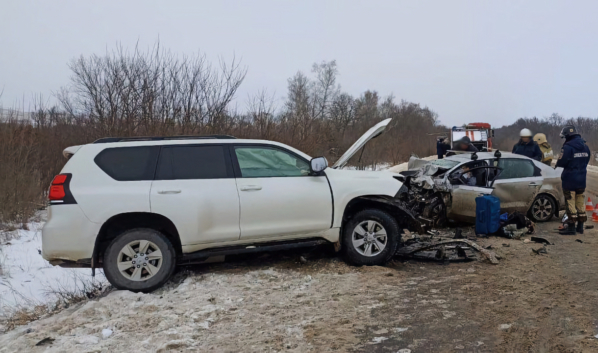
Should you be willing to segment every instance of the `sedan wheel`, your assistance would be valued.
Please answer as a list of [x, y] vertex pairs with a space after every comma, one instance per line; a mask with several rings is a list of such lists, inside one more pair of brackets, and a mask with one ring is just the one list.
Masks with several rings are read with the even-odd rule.
[[536, 222], [545, 222], [551, 219], [555, 213], [556, 206], [553, 200], [549, 197], [545, 195], [539, 195], [533, 202], [529, 213], [532, 219]]
[[369, 257], [378, 256], [386, 247], [388, 239], [386, 231], [382, 225], [376, 221], [368, 220], [369, 221], [364, 221], [358, 224], [355, 228], [352, 235], [352, 242], [355, 249], [359, 254]]

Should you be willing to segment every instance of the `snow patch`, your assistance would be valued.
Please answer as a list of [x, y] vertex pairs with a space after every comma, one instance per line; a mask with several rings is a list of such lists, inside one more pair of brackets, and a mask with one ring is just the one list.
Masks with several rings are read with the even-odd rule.
[[102, 331], [102, 335], [104, 339], [109, 338], [113, 333], [114, 332], [110, 329], [103, 329]]
[[27, 224], [27, 230], [21, 229], [11, 232], [10, 237], [2, 237], [10, 240], [0, 244], [0, 316], [6, 311], [18, 306], [29, 307], [53, 302], [58, 298], [51, 292], [62, 291], [71, 291], [82, 289], [83, 283], [95, 282], [108, 285], [103, 273], [96, 273], [96, 278], [91, 277], [91, 269], [67, 269], [51, 265], [43, 259], [40, 253], [42, 246], [41, 232], [44, 222], [32, 222]]
[[388, 339], [387, 337], [382, 337], [382, 336], [380, 337], [374, 337], [372, 341], [375, 344], [377, 344], [382, 342]]

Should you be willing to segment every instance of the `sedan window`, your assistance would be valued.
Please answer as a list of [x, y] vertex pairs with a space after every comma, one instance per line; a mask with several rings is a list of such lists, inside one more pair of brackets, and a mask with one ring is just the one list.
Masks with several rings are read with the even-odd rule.
[[250, 177], [292, 177], [309, 175], [310, 171], [310, 167], [308, 163], [302, 159], [289, 153], [277, 149], [265, 147], [236, 147], [235, 150], [241, 173], [243, 178]]
[[502, 169], [502, 173], [498, 176], [498, 180], [507, 179], [523, 178], [532, 177], [536, 174], [535, 171], [535, 167], [532, 161], [523, 159], [512, 159], [506, 158], [504, 159], [499, 159], [498, 163], [498, 167]]

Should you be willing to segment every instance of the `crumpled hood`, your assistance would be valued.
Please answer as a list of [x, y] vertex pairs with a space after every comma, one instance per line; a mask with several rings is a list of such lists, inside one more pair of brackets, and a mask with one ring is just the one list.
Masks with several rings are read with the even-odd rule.
[[418, 170], [416, 175], [413, 177], [411, 182], [421, 185], [422, 188], [427, 189], [435, 189], [439, 191], [448, 191], [452, 188], [450, 183], [442, 178], [434, 177], [432, 176], [437, 173], [440, 167], [432, 164], [425, 164]]

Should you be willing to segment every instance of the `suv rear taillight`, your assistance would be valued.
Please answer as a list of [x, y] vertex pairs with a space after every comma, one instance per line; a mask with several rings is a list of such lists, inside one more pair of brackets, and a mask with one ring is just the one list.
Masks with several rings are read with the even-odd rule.
[[56, 175], [53, 180], [49, 192], [48, 197], [50, 201], [50, 204], [75, 204], [76, 202], [70, 191], [69, 186], [72, 175], [73, 174], [68, 173]]

